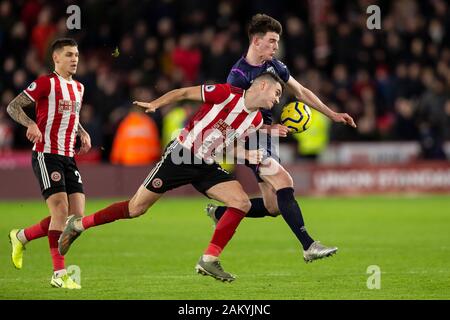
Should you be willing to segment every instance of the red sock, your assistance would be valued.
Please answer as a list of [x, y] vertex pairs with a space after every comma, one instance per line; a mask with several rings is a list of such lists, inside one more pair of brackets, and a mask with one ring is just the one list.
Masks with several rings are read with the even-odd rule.
[[206, 256], [207, 255], [219, 256], [221, 252], [226, 245], [232, 237], [241, 220], [244, 218], [245, 214], [244, 212], [236, 208], [228, 207], [228, 208], [223, 215], [219, 221], [217, 225], [211, 241], [208, 247], [205, 252]]
[[50, 222], [51, 218], [52, 217], [48, 216], [38, 223], [34, 225], [24, 229], [24, 233], [27, 240], [30, 241], [46, 236], [47, 236]]
[[130, 201], [119, 202], [114, 204], [91, 215], [82, 218], [82, 224], [85, 230], [91, 227], [108, 223], [121, 219], [126, 219], [130, 218], [129, 213], [128, 205]]
[[53, 270], [56, 271], [60, 270], [65, 269], [65, 267], [64, 256], [60, 255], [58, 249], [58, 240], [62, 232], [63, 231], [53, 230], [49, 230], [48, 233], [48, 237], [50, 249], [53, 265]]

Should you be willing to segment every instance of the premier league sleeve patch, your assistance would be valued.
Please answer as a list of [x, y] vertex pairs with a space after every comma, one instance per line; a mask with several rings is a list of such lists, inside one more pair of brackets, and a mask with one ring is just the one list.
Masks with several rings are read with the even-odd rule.
[[208, 92], [212, 92], [215, 88], [217, 86], [213, 85], [206, 85], [205, 87], [205, 91]]
[[27, 88], [28, 91], [32, 91], [36, 89], [37, 86], [36, 82], [32, 82]]

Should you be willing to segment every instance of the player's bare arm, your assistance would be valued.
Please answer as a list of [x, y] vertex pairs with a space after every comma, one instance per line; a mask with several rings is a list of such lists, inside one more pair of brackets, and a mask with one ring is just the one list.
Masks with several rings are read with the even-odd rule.
[[132, 104], [145, 108], [145, 113], [154, 112], [159, 108], [166, 105], [180, 101], [185, 100], [202, 101], [201, 86], [196, 86], [194, 87], [189, 87], [177, 89], [170, 91], [159, 98], [153, 101], [149, 102], [144, 102], [134, 101]]
[[31, 119], [29, 118], [23, 110], [23, 108], [29, 107], [34, 105], [34, 103], [26, 94], [22, 92], [14, 99], [10, 103], [7, 107], [7, 111], [10, 116], [17, 122], [21, 124], [26, 127], [36, 123]]
[[14, 99], [10, 103], [7, 107], [7, 111], [11, 118], [17, 122], [28, 128], [26, 135], [27, 139], [34, 143], [42, 141], [42, 134], [39, 129], [36, 123], [30, 118], [26, 114], [23, 110], [23, 108], [34, 106], [34, 102], [24, 93], [22, 92]]
[[83, 128], [81, 124], [79, 124], [78, 127], [78, 133], [77, 133], [80, 138], [81, 144], [78, 154], [84, 154], [88, 152], [90, 150], [91, 146], [91, 140], [89, 135], [85, 129]]
[[322, 113], [334, 121], [346, 124], [356, 128], [356, 125], [352, 117], [346, 113], [339, 113], [335, 112], [328, 107], [311, 91], [302, 85], [291, 76], [288, 81], [287, 85], [294, 94], [296, 98], [304, 102], [313, 108]]

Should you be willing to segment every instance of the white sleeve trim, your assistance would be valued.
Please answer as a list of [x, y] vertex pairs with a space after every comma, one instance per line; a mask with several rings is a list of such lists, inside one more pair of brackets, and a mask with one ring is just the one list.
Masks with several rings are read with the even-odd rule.
[[24, 93], [34, 102], [35, 102], [35, 99], [25, 90], [23, 90]]

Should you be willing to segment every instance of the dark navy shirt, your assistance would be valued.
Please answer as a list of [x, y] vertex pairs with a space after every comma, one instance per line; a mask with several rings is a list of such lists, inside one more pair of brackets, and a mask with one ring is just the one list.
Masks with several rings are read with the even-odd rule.
[[[247, 90], [255, 78], [262, 73], [267, 71], [272, 72], [276, 74], [285, 82], [289, 81], [290, 74], [288, 68], [280, 61], [274, 58], [274, 59], [267, 61], [260, 65], [255, 66], [250, 64], [246, 61], [245, 57], [241, 57], [232, 68], [229, 74], [227, 79], [227, 83], [240, 88]], [[261, 109], [263, 117], [264, 124], [272, 125], [272, 114], [271, 110]]]

